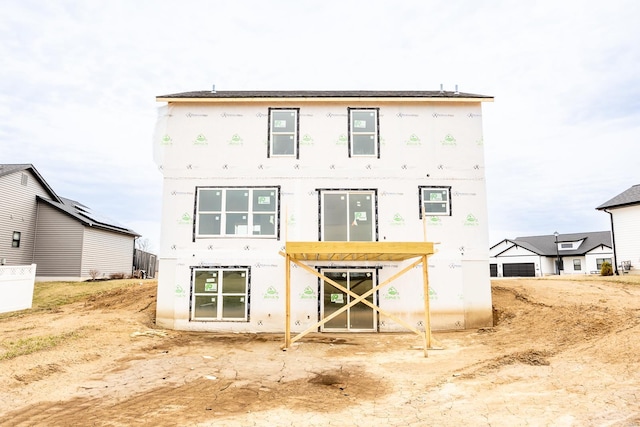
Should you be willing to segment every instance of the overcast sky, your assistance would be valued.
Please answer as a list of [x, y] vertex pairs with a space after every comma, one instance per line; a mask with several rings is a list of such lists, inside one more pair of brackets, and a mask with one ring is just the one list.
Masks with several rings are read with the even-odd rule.
[[495, 102], [483, 104], [484, 142], [489, 211], [490, 244], [519, 236], [609, 230], [609, 216], [594, 208], [640, 181], [640, 2], [636, 0], [581, 1], [375, 0], [206, 1], [120, 0], [46, 1], [0, 0], [0, 163], [32, 163], [58, 195], [78, 201], [138, 231], [156, 251], [159, 246], [162, 177], [152, 159], [152, 140], [157, 108], [156, 95], [210, 89], [215, 82], [217, 90], [438, 90], [442, 83], [446, 89], [495, 96]]

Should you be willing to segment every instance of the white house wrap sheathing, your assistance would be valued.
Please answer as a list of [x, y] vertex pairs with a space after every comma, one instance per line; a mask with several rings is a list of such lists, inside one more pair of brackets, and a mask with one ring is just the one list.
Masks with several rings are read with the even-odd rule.
[[[360, 98], [333, 100], [233, 100], [212, 102], [174, 99], [160, 109], [154, 139], [154, 159], [164, 177], [157, 324], [181, 330], [283, 332], [285, 321], [285, 261], [279, 254], [287, 241], [319, 241], [320, 192], [331, 190], [370, 190], [376, 210], [376, 240], [402, 243], [427, 240], [438, 244], [428, 263], [430, 294], [431, 322], [433, 329], [456, 329], [491, 326], [492, 314], [488, 259], [488, 235], [483, 149], [481, 100], [429, 100], [406, 102]], [[279, 227], [277, 238], [198, 238], [195, 225], [198, 188], [276, 187], [279, 200], [276, 222]], [[247, 319], [242, 321], [205, 321], [193, 319], [194, 269], [201, 267], [242, 267], [248, 270]], [[417, 268], [376, 295], [376, 305], [420, 328], [424, 318], [422, 270]], [[302, 331], [319, 320], [321, 300], [319, 279], [296, 267], [291, 269], [291, 331]], [[348, 156], [348, 112], [349, 108], [379, 108], [379, 157]], [[299, 157], [268, 157], [270, 108], [299, 108]], [[420, 187], [449, 187], [451, 215], [420, 217]], [[378, 284], [401, 270], [409, 262], [339, 261], [310, 263], [320, 268], [371, 268]], [[376, 321], [378, 331], [404, 331], [401, 326], [381, 316]]]

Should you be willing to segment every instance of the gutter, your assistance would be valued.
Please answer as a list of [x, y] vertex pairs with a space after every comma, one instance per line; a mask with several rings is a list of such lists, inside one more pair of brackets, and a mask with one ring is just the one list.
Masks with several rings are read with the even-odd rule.
[[614, 223], [612, 213], [605, 208], [606, 209], [601, 209], [605, 212], [608, 213], [610, 217], [611, 229], [612, 238], [613, 254], [613, 264], [615, 275], [619, 275], [619, 273], [617, 267], [617, 262], [616, 247], [615, 238]]

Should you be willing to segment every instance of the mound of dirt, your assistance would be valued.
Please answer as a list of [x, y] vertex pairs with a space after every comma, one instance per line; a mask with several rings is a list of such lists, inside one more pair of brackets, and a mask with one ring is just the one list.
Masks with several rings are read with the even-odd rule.
[[[433, 333], [443, 349], [429, 351], [429, 358], [423, 358], [422, 339], [414, 334], [313, 334], [296, 343], [289, 351], [282, 352], [283, 334], [217, 334], [162, 330], [154, 326], [156, 288], [153, 282], [107, 292], [53, 311], [0, 320], [0, 390], [0, 425], [27, 426], [39, 425], [154, 426], [321, 426], [478, 425], [505, 426], [544, 425], [585, 426], [594, 425], [623, 426], [640, 425], [640, 404], [637, 391], [640, 386], [640, 342], [637, 338], [640, 326], [639, 286], [615, 282], [530, 279], [500, 280], [493, 283], [494, 326], [484, 329]], [[1, 358], [14, 343], [48, 340], [58, 342], [55, 346], [18, 357]]]

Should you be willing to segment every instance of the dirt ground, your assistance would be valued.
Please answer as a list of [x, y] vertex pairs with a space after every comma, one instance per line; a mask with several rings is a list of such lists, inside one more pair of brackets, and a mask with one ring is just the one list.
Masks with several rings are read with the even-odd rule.
[[539, 279], [495, 280], [493, 284], [494, 328], [433, 333], [442, 348], [429, 351], [425, 359], [420, 338], [413, 334], [316, 334], [305, 337], [286, 352], [280, 350], [283, 334], [221, 334], [181, 332], [157, 329], [154, 324], [155, 286], [153, 282], [109, 293], [50, 312], [0, 319], [0, 357], [10, 342], [37, 336], [64, 337], [63, 342], [54, 348], [0, 361], [0, 426], [542, 426], [640, 426], [640, 285], [618, 283]]

